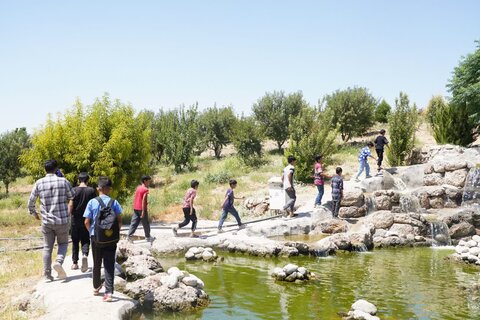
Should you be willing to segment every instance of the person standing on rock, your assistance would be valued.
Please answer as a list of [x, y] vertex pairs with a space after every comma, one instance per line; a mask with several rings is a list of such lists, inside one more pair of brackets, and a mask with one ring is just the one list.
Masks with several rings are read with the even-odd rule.
[[245, 197], [238, 197], [238, 198], [234, 196], [234, 190], [237, 186], [237, 181], [232, 178], [229, 182], [230, 187], [227, 191], [225, 197], [222, 207], [222, 214], [219, 222], [218, 229], [218, 233], [221, 233], [223, 224], [227, 217], [227, 214], [230, 213], [233, 215], [237, 222], [239, 229], [243, 229], [243, 225], [239, 216], [238, 212], [234, 206], [234, 199], [242, 199]]
[[172, 230], [175, 236], [177, 236], [177, 230], [189, 224], [190, 220], [192, 222], [191, 233], [190, 237], [197, 237], [194, 232], [196, 228], [197, 222], [197, 218], [195, 209], [193, 205], [195, 198], [197, 194], [197, 190], [199, 186], [199, 181], [195, 180], [191, 180], [191, 188], [188, 189], [184, 197], [183, 205], [182, 209], [184, 214], [184, 221], [179, 224], [178, 227], [173, 227]]
[[148, 219], [148, 200], [149, 188], [151, 181], [151, 177], [147, 175], [143, 175], [141, 179], [142, 184], [138, 186], [135, 192], [133, 210], [134, 208], [134, 212], [129, 229], [127, 240], [132, 243], [132, 237], [136, 230], [141, 221], [142, 222], [145, 238], [149, 242], [153, 242], [155, 239], [155, 237], [151, 237], [150, 232], [150, 223]]
[[[43, 248], [43, 256], [44, 276], [46, 280], [52, 281], [51, 267], [57, 272], [59, 279], [66, 279], [66, 273], [62, 265], [64, 261], [68, 246], [69, 230], [69, 216], [67, 203], [72, 201], [74, 197], [73, 189], [68, 181], [65, 178], [56, 176], [57, 162], [54, 160], [47, 160], [44, 165], [46, 176], [36, 181], [29, 198], [28, 205], [29, 212], [38, 220], [42, 220], [42, 230], [44, 243]], [[56, 238], [58, 248], [56, 262], [52, 265], [52, 253]], [[38, 197], [40, 200], [40, 216], [36, 209], [36, 202]]]
[[[116, 250], [117, 246], [116, 242], [102, 245], [98, 244], [95, 240], [95, 226], [97, 222], [97, 217], [102, 209], [107, 206], [111, 208], [116, 217], [116, 221], [113, 223], [118, 223], [118, 230], [120, 230], [122, 225], [122, 217], [121, 219], [122, 208], [117, 200], [113, 200], [109, 195], [112, 187], [112, 181], [107, 177], [99, 177], [97, 185], [97, 189], [99, 193], [99, 197], [93, 199], [88, 202], [84, 215], [85, 221], [85, 226], [89, 232], [92, 244], [92, 251], [94, 263], [92, 272], [94, 295], [99, 295], [102, 287], [101, 276], [101, 267], [103, 262], [105, 277], [105, 292], [103, 298], [103, 302], [111, 302], [114, 289], [114, 280], [115, 258]], [[111, 230], [104, 230], [106, 232]]]
[[378, 167], [378, 171], [382, 170], [382, 164], [384, 151], [384, 147], [388, 145], [388, 141], [385, 136], [386, 131], [383, 129], [380, 130], [380, 135], [377, 136], [374, 142], [375, 144], [375, 148], [378, 158], [377, 163]]
[[372, 148], [373, 150], [374, 145], [370, 140], [367, 144], [361, 151], [358, 158], [359, 164], [359, 169], [354, 181], [359, 182], [359, 178], [361, 174], [365, 169], [366, 173], [366, 178], [371, 178], [370, 173], [370, 167], [368, 161], [368, 157], [373, 158], [371, 159], [377, 160], [376, 158], [372, 156], [371, 151]]
[[341, 167], [337, 167], [336, 170], [336, 175], [333, 176], [331, 180], [331, 184], [332, 190], [331, 194], [332, 196], [332, 214], [333, 218], [338, 218], [338, 214], [340, 206], [341, 201], [343, 197], [343, 184], [342, 171], [343, 171]]
[[321, 201], [324, 193], [324, 176], [323, 169], [322, 156], [320, 155], [316, 155], [315, 157], [314, 174], [314, 185], [317, 187], [318, 193], [315, 200], [314, 207], [318, 207], [321, 205]]
[[73, 201], [69, 204], [68, 208], [72, 218], [71, 228], [72, 248], [72, 257], [73, 263], [71, 268], [74, 270], [78, 269], [79, 251], [79, 244], [81, 243], [82, 258], [81, 271], [85, 273], [88, 269], [88, 259], [90, 240], [89, 231], [85, 228], [83, 215], [87, 206], [88, 202], [96, 197], [96, 193], [94, 189], [88, 186], [89, 175], [85, 172], [80, 172], [78, 178], [79, 186], [74, 188], [73, 187], [74, 195]]
[[287, 159], [288, 165], [284, 168], [283, 172], [282, 177], [283, 188], [285, 192], [286, 202], [283, 208], [286, 212], [286, 216], [287, 214], [290, 219], [294, 216], [294, 207], [296, 199], [296, 193], [294, 187], [294, 175], [296, 159], [294, 156], [290, 155]]

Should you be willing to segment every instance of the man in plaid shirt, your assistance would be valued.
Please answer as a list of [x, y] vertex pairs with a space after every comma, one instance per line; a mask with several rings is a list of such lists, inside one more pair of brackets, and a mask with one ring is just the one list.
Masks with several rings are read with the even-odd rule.
[[[29, 213], [42, 222], [42, 231], [44, 239], [43, 259], [44, 269], [44, 275], [46, 279], [52, 281], [51, 267], [58, 273], [58, 279], [66, 279], [66, 274], [62, 266], [67, 250], [68, 245], [69, 221], [69, 215], [67, 203], [72, 200], [74, 196], [72, 188], [69, 182], [65, 178], [56, 176], [57, 164], [55, 160], [49, 160], [45, 162], [46, 176], [40, 179], [35, 183], [28, 202]], [[52, 265], [52, 253], [55, 241], [55, 237], [57, 239], [58, 249], [56, 262]], [[40, 198], [40, 216], [35, 206], [37, 198]]]

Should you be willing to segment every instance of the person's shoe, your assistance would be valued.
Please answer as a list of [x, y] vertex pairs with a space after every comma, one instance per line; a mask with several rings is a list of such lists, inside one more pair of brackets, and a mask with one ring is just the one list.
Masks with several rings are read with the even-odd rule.
[[190, 237], [193, 238], [197, 238], [200, 237], [193, 232], [191, 232]]
[[50, 274], [44, 274], [44, 278], [45, 282], [50, 282], [54, 281], [54, 279], [52, 275]]
[[81, 271], [83, 273], [87, 272], [88, 268], [88, 258], [87, 256], [83, 256], [82, 258]]
[[109, 293], [105, 293], [103, 297], [103, 302], [111, 302], [113, 301], [112, 296], [113, 295]]
[[93, 291], [93, 295], [96, 296], [100, 295], [100, 291], [103, 285], [100, 285], [99, 287], [95, 289], [94, 287]]
[[240, 225], [239, 225], [238, 229], [241, 230], [246, 228], [247, 227], [243, 224], [242, 224]]
[[177, 229], [178, 231], [177, 227], [172, 227], [172, 231], [175, 237], [176, 237], [178, 236]]
[[58, 279], [65, 279], [67, 277], [66, 274], [66, 273], [62, 265], [58, 262], [55, 262], [52, 267], [56, 271], [58, 275], [57, 276]]
[[359, 182], [361, 181], [357, 178], [355, 178], [354, 180], [355, 182]]
[[367, 178], [372, 178], [372, 176], [371, 175], [367, 175], [366, 178], [369, 179]]
[[220, 234], [224, 232], [220, 227], [217, 231], [217, 234]]
[[79, 268], [77, 263], [73, 263], [75, 264], [72, 264], [71, 269], [72, 270], [78, 270]]
[[133, 239], [131, 237], [127, 237], [127, 241], [128, 243], [133, 244]]
[[155, 237], [149, 236], [151, 237], [147, 237], [144, 239], [148, 242], [152, 242], [157, 238]]

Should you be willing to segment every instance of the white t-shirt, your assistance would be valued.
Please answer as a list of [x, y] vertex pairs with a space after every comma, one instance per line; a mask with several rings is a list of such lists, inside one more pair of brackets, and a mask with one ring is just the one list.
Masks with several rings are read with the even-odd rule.
[[292, 180], [293, 182], [293, 178], [294, 170], [295, 170], [293, 165], [290, 164], [286, 166], [283, 171], [283, 189], [285, 190], [293, 186], [292, 185], [290, 182], [289, 177], [290, 173], [292, 176]]

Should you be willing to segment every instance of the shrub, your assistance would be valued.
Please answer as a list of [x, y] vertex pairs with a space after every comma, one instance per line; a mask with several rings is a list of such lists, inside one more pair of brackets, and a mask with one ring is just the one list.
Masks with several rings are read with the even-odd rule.
[[376, 103], [376, 99], [368, 92], [368, 89], [360, 87], [355, 87], [353, 88], [348, 88], [345, 90], [338, 90], [331, 94], [324, 97], [324, 103], [326, 104], [325, 111], [329, 119], [331, 128], [338, 128], [341, 134], [342, 140], [346, 142], [355, 136], [363, 135], [373, 124], [374, 120], [374, 112]]
[[309, 107], [302, 109], [299, 115], [293, 118], [290, 125], [290, 143], [285, 152], [285, 156], [293, 155], [297, 158], [295, 176], [298, 181], [309, 182], [313, 180], [313, 168], [315, 155], [320, 154], [323, 156], [323, 161], [326, 166], [331, 163], [331, 157], [335, 152], [337, 148], [336, 138], [339, 132], [335, 129], [331, 129], [324, 114], [317, 111]]
[[208, 172], [205, 178], [206, 182], [211, 183], [223, 184], [228, 183], [232, 176], [230, 172], [226, 171], [219, 171], [221, 172], [212, 173]]
[[383, 123], [387, 123], [388, 121], [388, 117], [391, 111], [391, 106], [384, 100], [382, 100], [380, 104], [375, 108], [375, 120], [378, 122]]
[[245, 118], [247, 119], [242, 119], [238, 122], [234, 131], [234, 135], [232, 139], [234, 147], [237, 151], [237, 154], [244, 164], [254, 167], [259, 166], [264, 162], [262, 158], [262, 135], [260, 129], [252, 118]]
[[219, 159], [221, 155], [221, 152], [224, 146], [231, 142], [232, 131], [237, 120], [237, 119], [231, 107], [222, 108], [218, 109], [215, 107], [210, 108], [200, 115], [199, 122], [200, 132], [202, 141], [205, 146], [213, 150], [216, 158]]
[[418, 122], [418, 112], [415, 104], [411, 107], [407, 94], [400, 92], [400, 97], [395, 99], [395, 110], [390, 115], [388, 120], [390, 136], [390, 145], [387, 149], [386, 154], [390, 166], [394, 166], [405, 165], [409, 159], [414, 148], [415, 132]]
[[24, 150], [29, 147], [29, 136], [24, 127], [13, 131], [4, 133], [5, 134], [0, 135], [0, 179], [5, 185], [6, 194], [9, 194], [9, 185], [22, 175], [21, 166], [19, 162], [19, 157]]

